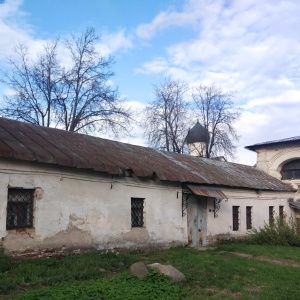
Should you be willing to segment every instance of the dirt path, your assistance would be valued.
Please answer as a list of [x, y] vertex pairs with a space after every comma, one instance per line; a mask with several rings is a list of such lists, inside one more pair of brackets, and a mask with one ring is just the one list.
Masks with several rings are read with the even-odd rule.
[[279, 259], [270, 258], [265, 256], [255, 256], [251, 254], [244, 253], [238, 252], [220, 251], [221, 252], [231, 253], [238, 256], [248, 258], [253, 258], [261, 261], [265, 261], [280, 265], [287, 266], [296, 267], [300, 267], [300, 263], [291, 260]]

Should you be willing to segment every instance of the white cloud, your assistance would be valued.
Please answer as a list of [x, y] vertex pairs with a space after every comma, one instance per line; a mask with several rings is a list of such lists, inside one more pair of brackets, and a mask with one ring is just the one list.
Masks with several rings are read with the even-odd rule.
[[135, 71], [138, 73], [142, 73], [147, 74], [152, 73], [156, 74], [157, 73], [161, 73], [167, 70], [168, 68], [168, 63], [164, 58], [160, 57], [156, 57], [151, 61], [147, 62], [142, 65], [143, 66]]
[[[5, 51], [0, 51], [0, 62], [5, 62], [8, 57], [14, 57], [15, 54], [14, 47], [21, 43], [29, 48], [29, 52], [34, 56], [41, 51], [46, 40], [39, 39], [34, 36], [34, 28], [30, 25], [27, 14], [20, 9], [23, 0], [6, 0], [4, 3], [0, 5], [0, 49], [5, 49]], [[126, 50], [134, 47], [132, 42], [133, 36], [131, 35], [126, 35], [124, 30], [119, 30], [121, 31], [110, 33], [112, 32], [103, 32], [101, 36], [101, 42], [97, 46], [103, 56], [111, 55], [120, 50]], [[69, 55], [64, 47], [60, 45], [59, 50], [59, 56], [68, 66], [69, 60]]]
[[102, 43], [98, 44], [98, 48], [103, 56], [107, 56], [112, 54], [120, 50], [126, 50], [132, 48], [133, 46], [132, 39], [134, 38], [130, 35], [126, 36], [124, 30], [120, 30], [120, 31], [114, 33], [104, 32], [101, 36]]
[[157, 15], [150, 24], [142, 24], [137, 27], [136, 32], [137, 36], [144, 39], [149, 39], [154, 36], [157, 32], [159, 30], [167, 28], [171, 26], [180, 26], [184, 25], [189, 24], [191, 23], [193, 19], [192, 14], [194, 13], [190, 12], [187, 12], [183, 14], [172, 11], [168, 11], [170, 12], [162, 12]]
[[27, 40], [29, 36], [27, 32], [30, 28], [27, 26], [22, 26], [21, 21], [25, 15], [19, 11], [19, 7], [23, 1], [19, 0], [14, 1], [12, 0], [10, 1], [6, 1], [2, 4], [0, 6], [0, 49], [2, 49], [0, 52], [0, 60], [5, 59], [9, 55], [13, 53], [12, 46], [19, 42], [23, 42]]
[[[195, 34], [192, 38], [178, 40], [166, 48], [165, 54], [160, 56], [160, 60], [165, 62], [165, 68], [149, 68], [158, 62], [154, 59], [144, 63], [143, 68], [149, 72], [156, 73], [160, 71], [163, 76], [171, 76], [175, 79], [181, 78], [191, 85], [201, 82], [208, 85], [215, 83], [227, 91], [232, 90], [237, 91], [235, 101], [244, 107], [244, 112], [236, 127], [241, 138], [240, 147], [250, 144], [275, 139], [299, 135], [300, 127], [296, 112], [299, 112], [300, 100], [300, 38], [298, 30], [300, 26], [300, 2], [292, 0], [242, 0], [209, 0], [205, 1], [189, 0], [180, 12], [172, 11], [161, 12], [149, 23], [138, 26], [137, 33], [141, 38], [148, 39], [167, 28], [171, 29], [177, 27], [191, 26]], [[246, 155], [244, 150], [238, 149], [239, 161], [253, 164], [253, 155]]]
[[27, 20], [28, 15], [21, 10], [20, 7], [23, 1], [21, 0], [7, 0], [2, 4], [0, 6], [0, 49], [5, 49], [5, 51], [0, 51], [0, 63], [6, 63], [8, 58], [14, 59], [16, 56], [15, 46], [16, 47], [21, 44], [27, 47], [32, 58], [36, 57], [36, 54], [42, 50], [46, 40], [42, 40], [34, 37], [34, 30]]

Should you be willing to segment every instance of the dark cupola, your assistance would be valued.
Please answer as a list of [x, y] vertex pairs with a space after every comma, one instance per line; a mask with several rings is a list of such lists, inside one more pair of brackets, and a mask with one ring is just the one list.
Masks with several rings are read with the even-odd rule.
[[197, 121], [197, 123], [189, 130], [187, 135], [186, 138], [186, 142], [187, 144], [202, 143], [208, 143], [210, 138], [208, 130], [205, 128]]

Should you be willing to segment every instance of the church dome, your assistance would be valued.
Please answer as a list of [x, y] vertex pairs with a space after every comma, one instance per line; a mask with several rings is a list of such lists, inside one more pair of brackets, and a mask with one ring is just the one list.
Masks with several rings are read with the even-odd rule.
[[209, 141], [209, 133], [207, 129], [205, 128], [197, 121], [197, 123], [189, 130], [187, 135], [186, 138], [186, 142], [187, 144], [202, 143], [208, 143]]

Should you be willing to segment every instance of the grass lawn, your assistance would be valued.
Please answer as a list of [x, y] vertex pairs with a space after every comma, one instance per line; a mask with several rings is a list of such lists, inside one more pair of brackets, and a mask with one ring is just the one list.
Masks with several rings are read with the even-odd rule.
[[[278, 265], [268, 262], [256, 260], [255, 256], [265, 256], [278, 259], [287, 259], [300, 262], [300, 248], [267, 246], [255, 246], [238, 243], [219, 245], [217, 249], [204, 251], [186, 248], [176, 248], [146, 253], [117, 254], [110, 252], [93, 252], [64, 257], [60, 259], [30, 259], [13, 262], [0, 254], [0, 299], [34, 299], [38, 300], [59, 299], [165, 299], [173, 300], [180, 299], [300, 299], [300, 268]], [[154, 272], [150, 272], [149, 276], [144, 279], [137, 279], [128, 274], [128, 268], [130, 264], [139, 261], [147, 263], [159, 262], [165, 264], [171, 264], [185, 274], [187, 279], [185, 283], [171, 284], [168, 279]], [[254, 258], [246, 258], [233, 255], [232, 251], [254, 254]]]

